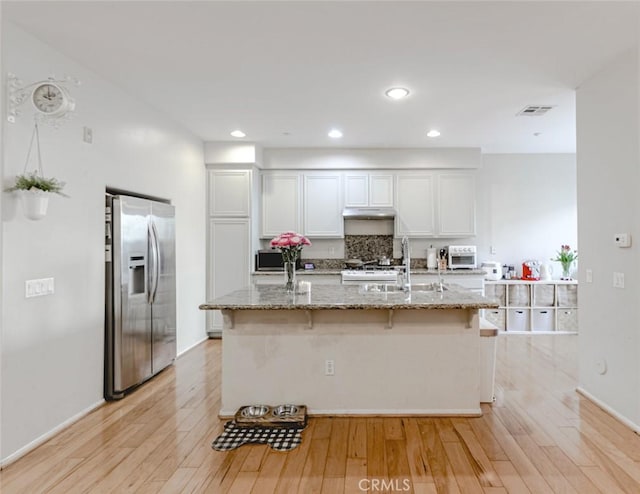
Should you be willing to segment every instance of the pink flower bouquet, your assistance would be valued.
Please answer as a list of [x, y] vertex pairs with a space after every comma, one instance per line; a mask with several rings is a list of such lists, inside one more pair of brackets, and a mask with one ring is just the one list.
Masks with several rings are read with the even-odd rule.
[[298, 233], [292, 232], [285, 232], [272, 239], [270, 243], [272, 248], [278, 248], [282, 251], [283, 260], [286, 262], [295, 262], [299, 255], [304, 245], [311, 245], [311, 242], [304, 236]]

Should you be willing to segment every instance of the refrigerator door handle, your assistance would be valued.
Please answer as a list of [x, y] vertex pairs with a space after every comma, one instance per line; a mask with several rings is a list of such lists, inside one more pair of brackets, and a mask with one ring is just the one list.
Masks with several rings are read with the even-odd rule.
[[150, 223], [151, 243], [150, 243], [153, 254], [153, 264], [151, 269], [152, 277], [152, 284], [149, 291], [149, 302], [154, 304], [158, 288], [160, 267], [159, 265], [160, 259], [158, 237], [157, 229], [152, 219]]

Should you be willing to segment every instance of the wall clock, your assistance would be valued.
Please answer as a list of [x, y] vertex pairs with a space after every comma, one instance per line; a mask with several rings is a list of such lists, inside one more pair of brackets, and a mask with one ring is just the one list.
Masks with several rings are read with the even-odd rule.
[[35, 110], [34, 115], [37, 121], [47, 123], [57, 127], [71, 116], [75, 108], [75, 102], [66, 86], [70, 83], [77, 85], [81, 83], [76, 79], [68, 76], [60, 80], [53, 77], [26, 85], [15, 75], [10, 73], [8, 77], [8, 111], [7, 120], [13, 124], [20, 113], [19, 107], [28, 100]]
[[42, 114], [52, 117], [59, 117], [72, 110], [75, 106], [70, 98], [67, 89], [53, 82], [47, 81], [45, 82], [36, 83], [32, 93], [31, 100], [36, 110]]

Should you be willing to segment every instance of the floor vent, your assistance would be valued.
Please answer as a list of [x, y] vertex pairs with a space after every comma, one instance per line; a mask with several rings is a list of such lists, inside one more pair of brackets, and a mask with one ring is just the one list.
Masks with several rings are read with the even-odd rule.
[[554, 107], [550, 105], [529, 105], [519, 111], [516, 115], [519, 116], [539, 116], [543, 115]]

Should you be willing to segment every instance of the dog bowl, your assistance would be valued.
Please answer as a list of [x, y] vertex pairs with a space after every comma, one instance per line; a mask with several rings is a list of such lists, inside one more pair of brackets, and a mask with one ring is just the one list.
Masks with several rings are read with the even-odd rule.
[[289, 404], [279, 405], [273, 409], [272, 414], [277, 417], [289, 417], [298, 414], [299, 410], [298, 406]]
[[269, 407], [266, 405], [252, 405], [246, 407], [242, 409], [241, 416], [249, 418], [257, 418], [265, 416], [269, 412]]

